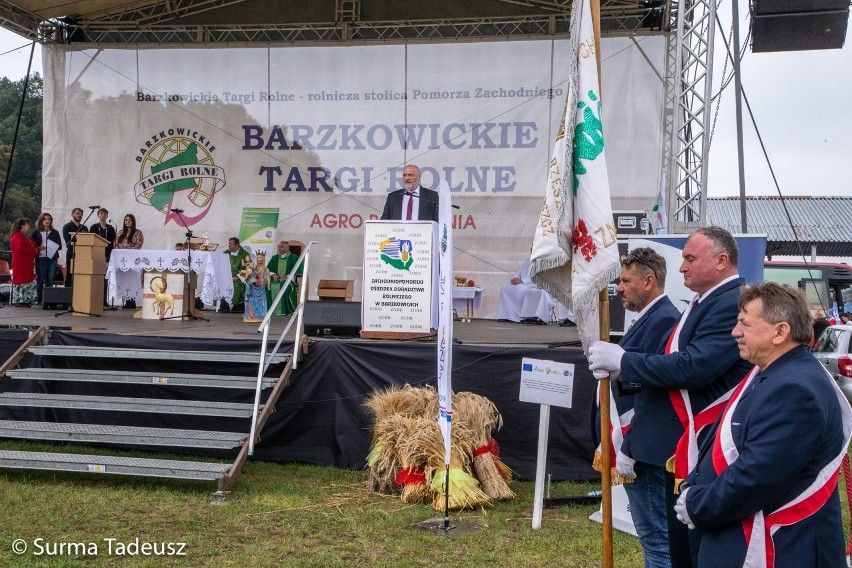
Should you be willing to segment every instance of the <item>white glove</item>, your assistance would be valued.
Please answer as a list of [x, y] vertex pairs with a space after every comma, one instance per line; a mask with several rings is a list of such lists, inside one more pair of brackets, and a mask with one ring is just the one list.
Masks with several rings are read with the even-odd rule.
[[618, 473], [623, 477], [635, 480], [637, 476], [634, 470], [634, 466], [637, 460], [631, 458], [619, 451], [617, 454], [615, 468]]
[[695, 529], [695, 526], [691, 520], [688, 513], [686, 503], [686, 496], [690, 488], [686, 487], [680, 494], [674, 508], [677, 518], [690, 529]]
[[[591, 371], [605, 371], [612, 376], [616, 376], [620, 373], [621, 367], [621, 360], [624, 353], [624, 349], [616, 344], [601, 341], [597, 341], [589, 348], [589, 367]], [[595, 373], [598, 379], [598, 373]]]

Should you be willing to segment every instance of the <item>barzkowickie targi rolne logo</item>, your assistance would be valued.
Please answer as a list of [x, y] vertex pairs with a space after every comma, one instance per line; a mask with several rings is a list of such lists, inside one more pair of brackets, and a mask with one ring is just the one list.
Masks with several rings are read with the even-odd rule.
[[[215, 144], [199, 131], [188, 128], [177, 127], [158, 131], [142, 144], [135, 159], [140, 165], [139, 181], [134, 184], [134, 191], [137, 202], [152, 206], [164, 214], [164, 225], [173, 219], [176, 224], [189, 227], [201, 221], [209, 211], [216, 193], [226, 185], [224, 169], [216, 165], [213, 156]], [[183, 209], [182, 218], [171, 211], [176, 208]]]

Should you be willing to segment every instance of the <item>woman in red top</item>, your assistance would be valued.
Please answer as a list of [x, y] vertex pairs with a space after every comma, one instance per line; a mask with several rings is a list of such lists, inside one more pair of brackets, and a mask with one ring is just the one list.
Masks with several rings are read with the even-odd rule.
[[37, 301], [37, 291], [35, 271], [35, 261], [38, 254], [44, 246], [39, 247], [29, 234], [31, 226], [30, 220], [23, 218], [19, 218], [14, 223], [10, 240], [12, 255], [12, 304], [24, 307], [28, 307]]

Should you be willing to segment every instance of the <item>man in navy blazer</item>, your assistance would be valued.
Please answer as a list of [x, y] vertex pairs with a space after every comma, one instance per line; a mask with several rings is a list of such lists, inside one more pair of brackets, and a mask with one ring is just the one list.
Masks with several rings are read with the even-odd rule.
[[[630, 505], [631, 514], [645, 557], [645, 565], [650, 568], [666, 568], [671, 566], [668, 541], [666, 497], [667, 474], [664, 463], [671, 455], [659, 456], [646, 448], [653, 445], [657, 421], [677, 420], [666, 390], [649, 387], [642, 389], [625, 389], [622, 383], [614, 381], [611, 385], [616, 406], [621, 416], [632, 407], [634, 414], [616, 457], [615, 466], [620, 476], [632, 480], [624, 485]], [[627, 351], [643, 353], [660, 353], [671, 330], [680, 317], [680, 313], [664, 293], [665, 280], [667, 272], [665, 259], [651, 248], [640, 247], [621, 258], [620, 280], [617, 289], [625, 309], [639, 314], [618, 344]]]
[[[409, 164], [403, 168], [403, 182], [404, 188], [395, 191], [388, 194], [381, 218], [383, 220], [424, 220], [438, 222], [439, 209], [438, 205], [439, 197], [437, 192], [420, 186], [420, 171], [417, 166]], [[409, 208], [411, 212], [410, 218], [408, 214]]]
[[846, 567], [845, 545], [837, 485], [839, 467], [849, 445], [852, 428], [852, 410], [839, 388], [806, 347], [812, 333], [807, 301], [799, 290], [771, 282], [745, 288], [739, 302], [739, 320], [733, 331], [741, 356], [757, 366], [736, 390], [701, 447], [697, 466], [682, 485], [676, 509], [679, 517], [699, 535], [697, 566], [718, 568], [773, 565], [777, 567]]
[[[675, 455], [667, 469], [675, 473], [675, 484], [685, 478], [690, 469], [689, 458], [697, 455], [697, 446], [703, 426], [711, 425], [721, 408], [718, 402], [730, 393], [752, 367], [741, 359], [731, 332], [737, 322], [739, 290], [743, 283], [737, 272], [738, 248], [733, 236], [723, 228], [712, 226], [695, 230], [687, 239], [682, 254], [683, 261], [680, 267], [685, 286], [697, 294], [668, 338], [663, 354], [625, 352], [619, 346], [597, 341], [589, 351], [590, 369], [608, 371], [629, 387], [643, 389], [647, 387], [668, 390], [670, 404], [675, 410], [679, 420], [658, 420], [647, 431], [647, 436], [637, 429], [636, 436], [649, 441], [644, 454], [653, 459]], [[672, 522], [668, 527], [672, 567], [692, 566], [688, 533], [680, 523]], [[675, 486], [667, 490], [668, 508], [673, 509], [676, 500]]]

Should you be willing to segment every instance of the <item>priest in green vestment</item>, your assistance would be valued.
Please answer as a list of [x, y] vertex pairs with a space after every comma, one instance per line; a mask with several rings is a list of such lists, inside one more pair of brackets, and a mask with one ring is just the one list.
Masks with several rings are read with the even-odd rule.
[[239, 272], [243, 269], [243, 262], [246, 257], [249, 257], [249, 253], [240, 246], [240, 240], [236, 237], [230, 237], [228, 243], [228, 249], [224, 252], [229, 255], [230, 265], [234, 289], [233, 295], [230, 301], [230, 310], [242, 313], [244, 306], [245, 284], [238, 276]]
[[[274, 299], [278, 294], [282, 285], [298, 260], [298, 256], [289, 252], [289, 241], [280, 241], [277, 246], [277, 254], [272, 257], [267, 265], [270, 278], [270, 287], [267, 293], [268, 297], [267, 305], [271, 306]], [[296, 281], [291, 283], [273, 313], [279, 315], [289, 315], [295, 311], [297, 304], [297, 290], [301, 280], [303, 265], [300, 265], [296, 273]]]

